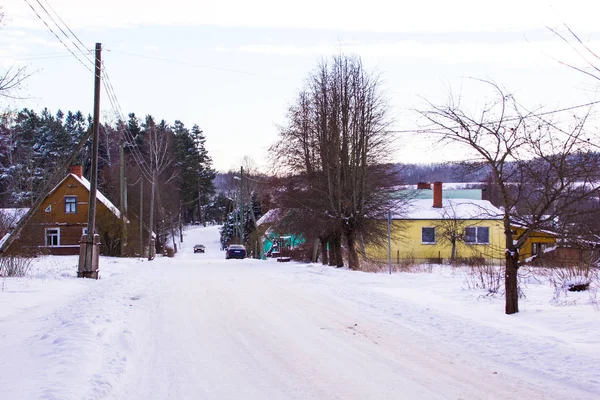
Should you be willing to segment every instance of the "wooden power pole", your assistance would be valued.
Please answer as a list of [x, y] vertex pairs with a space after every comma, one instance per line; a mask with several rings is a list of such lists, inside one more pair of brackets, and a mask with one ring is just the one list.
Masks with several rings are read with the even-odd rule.
[[122, 139], [120, 146], [120, 208], [122, 224], [121, 228], [120, 247], [120, 254], [123, 258], [125, 255], [127, 243], [127, 230], [128, 226], [127, 221], [127, 183], [125, 173], [124, 141]]
[[95, 81], [94, 90], [94, 114], [92, 140], [92, 154], [91, 179], [88, 208], [88, 213], [87, 234], [83, 236], [80, 245], [80, 254], [78, 272], [78, 277], [82, 277], [98, 279], [99, 265], [99, 235], [95, 234], [96, 222], [96, 214], [98, 153], [99, 130], [101, 75], [101, 52], [102, 48], [101, 43], [96, 43], [95, 50], [95, 68], [94, 75]]
[[140, 209], [139, 220], [140, 238], [139, 236], [140, 244], [140, 257], [143, 257], [144, 253], [144, 249], [143, 230], [144, 232], [143, 225], [143, 201], [144, 195], [143, 186], [144, 178], [143, 173], [140, 179]]

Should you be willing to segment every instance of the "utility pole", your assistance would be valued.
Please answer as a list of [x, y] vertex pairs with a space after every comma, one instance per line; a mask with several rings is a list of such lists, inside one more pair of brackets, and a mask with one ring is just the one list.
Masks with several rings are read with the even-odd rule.
[[143, 186], [144, 178], [143, 173], [140, 179], [140, 214], [139, 218], [140, 222], [139, 221], [140, 227], [139, 226], [140, 232], [140, 238], [139, 236], [140, 244], [140, 257], [143, 257], [144, 251], [143, 229], [143, 201], [144, 197]]
[[154, 228], [153, 226], [154, 214], [155, 187], [156, 176], [154, 171], [152, 171], [151, 193], [150, 216], [149, 227], [148, 250], [148, 261], [150, 261], [154, 258], [152, 257], [153, 253], [152, 251], [153, 243], [152, 232]]
[[88, 212], [87, 235], [83, 236], [80, 245], [80, 254], [78, 272], [78, 277], [82, 277], [98, 279], [99, 263], [99, 235], [95, 234], [96, 201], [98, 152], [99, 130], [101, 75], [101, 52], [102, 48], [101, 43], [96, 43], [95, 50], [95, 74], [94, 97], [94, 111], [92, 152], [91, 179], [88, 208]]
[[388, 227], [387, 225], [388, 231], [388, 260], [389, 274], [392, 274], [391, 259], [391, 228], [392, 216], [391, 211], [388, 211]]
[[240, 185], [240, 214], [241, 226], [240, 230], [241, 244], [243, 245], [245, 244], [244, 237], [245, 229], [243, 209], [244, 210], [243, 204], [244, 200], [243, 193], [243, 166], [241, 166], [240, 169], [241, 174]]
[[121, 228], [120, 247], [120, 253], [121, 257], [125, 256], [126, 243], [127, 237], [127, 194], [126, 196], [127, 185], [125, 175], [125, 167], [124, 146], [124, 142], [125, 141], [121, 140], [120, 147], [120, 208], [122, 224]]

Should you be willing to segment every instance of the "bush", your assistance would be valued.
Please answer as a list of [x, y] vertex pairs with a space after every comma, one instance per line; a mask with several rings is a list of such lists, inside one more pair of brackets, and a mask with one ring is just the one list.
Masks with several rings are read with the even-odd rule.
[[563, 267], [549, 268], [545, 269], [547, 279], [554, 289], [554, 293], [553, 302], [560, 303], [562, 298], [566, 296], [569, 292], [589, 291], [591, 300], [595, 303], [595, 296], [597, 288], [600, 287], [600, 272], [597, 267], [589, 266], [571, 266], [567, 267]]
[[21, 277], [26, 276], [29, 271], [32, 262], [32, 258], [23, 257], [19, 256], [4, 256], [0, 258], [0, 276], [13, 277]]
[[465, 283], [468, 289], [472, 290], [476, 289], [485, 290], [491, 295], [498, 294], [504, 287], [504, 266], [500, 266], [480, 264], [481, 265], [473, 265], [468, 267], [465, 279]]
[[175, 253], [174, 249], [171, 247], [166, 247], [165, 252], [166, 250], [166, 256], [170, 258], [174, 257]]

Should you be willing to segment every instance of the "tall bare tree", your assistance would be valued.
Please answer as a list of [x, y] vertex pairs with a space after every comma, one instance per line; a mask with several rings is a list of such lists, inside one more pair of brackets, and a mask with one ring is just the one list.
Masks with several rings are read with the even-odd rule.
[[[517, 273], [519, 266], [519, 253], [529, 236], [538, 229], [555, 226], [558, 222], [568, 220], [567, 215], [575, 210], [582, 201], [598, 192], [599, 155], [591, 151], [584, 128], [587, 115], [573, 119], [573, 123], [565, 127], [555, 123], [545, 115], [524, 112], [512, 96], [492, 82], [482, 81], [493, 93], [493, 100], [489, 101], [477, 112], [471, 113], [461, 106], [459, 98], [450, 98], [448, 103], [443, 105], [429, 104], [428, 109], [417, 112], [428, 122], [429, 132], [440, 137], [442, 141], [456, 143], [472, 150], [476, 161], [491, 168], [492, 180], [499, 190], [504, 216], [504, 233], [506, 242], [505, 257], [505, 313], [510, 314], [518, 312], [518, 288]], [[526, 229], [517, 237], [513, 228], [515, 222]]]
[[381, 232], [374, 234], [383, 225], [371, 222], [378, 218], [383, 219], [392, 202], [391, 192], [397, 180], [387, 161], [392, 149], [393, 137], [387, 129], [389, 123], [386, 100], [383, 96], [378, 77], [365, 70], [359, 57], [338, 55], [329, 63], [323, 61], [309, 77], [306, 86], [288, 113], [288, 123], [280, 132], [280, 140], [270, 149], [278, 162], [286, 171], [303, 178], [302, 190], [305, 201], [300, 208], [305, 209], [320, 221], [320, 239], [329, 242], [330, 253], [328, 257], [330, 265], [343, 266], [342, 239], [346, 240], [349, 268], [359, 268], [358, 248], [360, 239], [379, 240], [386, 236]]

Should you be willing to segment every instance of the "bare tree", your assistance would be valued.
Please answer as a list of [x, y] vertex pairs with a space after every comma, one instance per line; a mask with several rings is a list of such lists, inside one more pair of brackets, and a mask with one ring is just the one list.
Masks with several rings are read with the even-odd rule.
[[584, 65], [580, 66], [561, 60], [557, 60], [560, 64], [584, 74], [596, 80], [600, 81], [600, 56], [591, 49], [567, 24], [563, 24], [566, 31], [565, 35], [557, 29], [553, 28], [547, 28], [568, 45], [582, 61]]
[[[25, 80], [33, 74], [28, 73], [26, 67], [22, 66], [19, 67], [11, 66], [0, 72], [0, 97], [4, 97], [16, 99], [22, 98], [15, 94], [21, 87]], [[4, 13], [0, 6], [0, 26], [3, 22], [4, 18]]]
[[[297, 101], [290, 109], [288, 115], [288, 124], [280, 130], [280, 140], [270, 149], [280, 167], [303, 179], [303, 184], [299, 186], [304, 203], [294, 207], [309, 211], [300, 214], [305, 221], [319, 219], [320, 232], [317, 236], [324, 242], [328, 242], [330, 251], [328, 257], [330, 265], [343, 266], [342, 239], [346, 240], [349, 268], [359, 269], [359, 243], [363, 237], [369, 240], [380, 240], [385, 236], [382, 224], [372, 223], [376, 219], [384, 219], [385, 212], [391, 207], [392, 199], [391, 193], [397, 179], [387, 161], [394, 138], [387, 130], [388, 122], [386, 101], [382, 94], [378, 77], [366, 72], [359, 57], [339, 55], [333, 58], [331, 64], [323, 61], [309, 77], [306, 87], [299, 95]], [[311, 224], [310, 230], [314, 231], [315, 224]], [[306, 218], [309, 212], [312, 218]]]
[[468, 226], [473, 225], [471, 221], [458, 218], [453, 202], [447, 202], [443, 210], [442, 218], [434, 224], [435, 228], [435, 235], [440, 244], [449, 244], [451, 247], [451, 252], [450, 263], [453, 264], [455, 260], [457, 244], [465, 242], [465, 230]]
[[[173, 139], [171, 131], [163, 119], [157, 126], [152, 117], [147, 115], [145, 125], [145, 140], [147, 144], [147, 155], [148, 155], [152, 186], [151, 191], [150, 216], [149, 225], [149, 250], [148, 259], [152, 260], [150, 241], [151, 243], [154, 222], [155, 202], [156, 191], [158, 190], [159, 181], [164, 184], [170, 183], [175, 177], [175, 172], [168, 169], [173, 163], [174, 157], [171, 144]], [[161, 220], [165, 219], [162, 206], [159, 210], [161, 213]], [[157, 235], [157, 239], [161, 239], [161, 235]]]
[[[492, 180], [498, 189], [504, 214], [503, 219], [506, 244], [505, 255], [505, 313], [512, 314], [518, 312], [517, 272], [519, 267], [519, 252], [530, 235], [536, 230], [555, 224], [575, 209], [577, 204], [593, 195], [598, 189], [598, 155], [589, 150], [589, 144], [584, 133], [584, 127], [587, 116], [575, 118], [570, 126], [564, 128], [548, 119], [532, 113], [524, 113], [513, 97], [492, 82], [482, 81], [494, 93], [493, 100], [485, 104], [478, 113], [470, 113], [461, 106], [459, 98], [450, 98], [448, 103], [440, 106], [429, 103], [429, 109], [419, 112], [429, 124], [429, 132], [440, 137], [442, 141], [457, 143], [471, 149], [479, 162], [491, 168]], [[512, 228], [515, 221], [526, 228], [521, 235], [517, 237]]]

